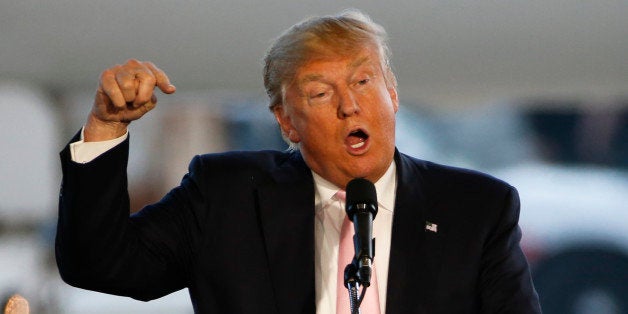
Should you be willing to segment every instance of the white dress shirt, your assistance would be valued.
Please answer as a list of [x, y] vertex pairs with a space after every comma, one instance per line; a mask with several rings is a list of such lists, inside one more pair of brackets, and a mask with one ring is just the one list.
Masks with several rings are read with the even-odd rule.
[[[316, 213], [315, 226], [315, 262], [316, 302], [317, 314], [327, 314], [336, 312], [338, 258], [339, 242], [341, 226], [346, 215], [343, 202], [332, 199], [336, 192], [341, 189], [312, 171], [315, 185], [315, 209]], [[385, 313], [387, 283], [393, 214], [395, 202], [397, 180], [396, 179], [396, 167], [393, 161], [385, 173], [375, 184], [378, 203], [378, 212], [373, 224], [373, 234], [376, 239], [374, 263], [377, 277], [381, 314]]]
[[70, 143], [71, 160], [77, 163], [87, 163], [91, 161], [105, 152], [126, 140], [128, 136], [128, 131], [123, 135], [117, 138], [110, 140], [94, 142], [84, 142], [84, 127], [81, 130], [80, 140], [76, 142]]
[[[334, 313], [336, 309], [336, 298], [338, 262], [338, 253], [340, 230], [343, 220], [346, 215], [344, 208], [345, 204], [339, 201], [335, 201], [331, 198], [340, 189], [312, 171], [315, 187], [315, 209], [316, 213], [315, 226], [315, 268], [316, 302], [317, 314], [325, 314]], [[395, 163], [393, 161], [386, 172], [375, 184], [378, 202], [378, 212], [373, 224], [373, 234], [376, 239], [375, 255], [374, 262], [377, 277], [381, 314], [385, 313], [387, 281], [393, 213], [395, 202], [397, 180]], [[83, 131], [81, 131], [81, 140], [70, 144], [71, 157], [74, 162], [81, 163], [87, 163], [124, 141], [128, 137], [128, 133], [116, 139], [98, 142], [83, 142]], [[325, 214], [322, 209], [326, 208]]]

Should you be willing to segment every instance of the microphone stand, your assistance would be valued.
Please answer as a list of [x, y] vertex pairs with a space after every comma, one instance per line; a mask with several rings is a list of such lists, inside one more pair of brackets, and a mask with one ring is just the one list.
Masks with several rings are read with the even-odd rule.
[[[348, 264], [345, 268], [344, 273], [344, 286], [348, 289], [350, 305], [350, 310], [351, 314], [360, 314], [359, 308], [364, 298], [367, 289], [370, 283], [361, 281], [358, 273], [358, 269], [355, 264], [356, 264], [356, 259], [354, 258], [353, 262]], [[358, 290], [361, 285], [362, 289], [360, 293], [360, 297], [358, 297]], [[370, 274], [370, 268], [369, 271]]]
[[359, 309], [360, 303], [358, 299], [358, 286], [357, 269], [353, 263], [349, 263], [345, 268], [344, 273], [344, 286], [348, 289], [350, 305], [350, 310], [351, 314], [358, 314], [360, 313]]

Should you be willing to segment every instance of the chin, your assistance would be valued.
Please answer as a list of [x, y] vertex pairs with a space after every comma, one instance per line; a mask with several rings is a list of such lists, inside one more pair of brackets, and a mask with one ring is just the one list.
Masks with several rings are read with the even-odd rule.
[[351, 173], [352, 178], [365, 178], [371, 180], [373, 179], [373, 177], [377, 176], [377, 168], [373, 167], [372, 164], [362, 165], [354, 165], [354, 166], [351, 170], [350, 175]]
[[356, 178], [365, 178], [371, 180], [376, 180], [385, 173], [389, 166], [392, 161], [392, 156], [389, 160], [383, 156], [378, 156], [375, 158], [365, 158], [358, 161], [352, 164], [352, 174], [354, 174]]

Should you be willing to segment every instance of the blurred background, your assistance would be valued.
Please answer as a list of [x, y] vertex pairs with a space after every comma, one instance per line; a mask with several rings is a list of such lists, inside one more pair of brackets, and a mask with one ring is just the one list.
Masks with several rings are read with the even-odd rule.
[[165, 70], [179, 90], [172, 96], [160, 95], [158, 108], [131, 127], [130, 188], [133, 210], [156, 200], [179, 182], [194, 154], [237, 149], [286, 149], [267, 107], [261, 76], [262, 58], [272, 39], [294, 23], [310, 15], [331, 14], [349, 7], [360, 8], [388, 30], [402, 107], [398, 117], [398, 147], [402, 152], [437, 162], [482, 170], [505, 180], [519, 189], [522, 205], [520, 221], [524, 236], [522, 243], [532, 267], [535, 283], [546, 313], [628, 313], [628, 61], [628, 1], [426, 1], [244, 1], [124, 1], [66, 0], [58, 1], [0, 1], [0, 138], [2, 143], [0, 173], [0, 298], [19, 292], [30, 301], [32, 313], [193, 313], [186, 290], [146, 303], [73, 288], [60, 281], [53, 252], [60, 171], [58, 153], [82, 125], [88, 114], [100, 71], [130, 58], [152, 61]]

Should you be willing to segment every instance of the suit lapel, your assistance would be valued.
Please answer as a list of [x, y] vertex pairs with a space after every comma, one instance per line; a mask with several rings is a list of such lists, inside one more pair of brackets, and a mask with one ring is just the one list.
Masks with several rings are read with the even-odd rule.
[[439, 220], [430, 209], [426, 186], [421, 165], [396, 151], [397, 176], [398, 180], [392, 231], [387, 294], [387, 313], [427, 313], [432, 299], [432, 292], [436, 289], [440, 257], [439, 232], [425, 231], [426, 220], [438, 224]]
[[315, 313], [314, 256], [314, 188], [311, 173], [299, 153], [293, 153], [286, 162], [279, 165], [271, 174], [272, 180], [258, 184], [258, 193], [262, 230], [265, 242], [272, 283], [279, 313]]

